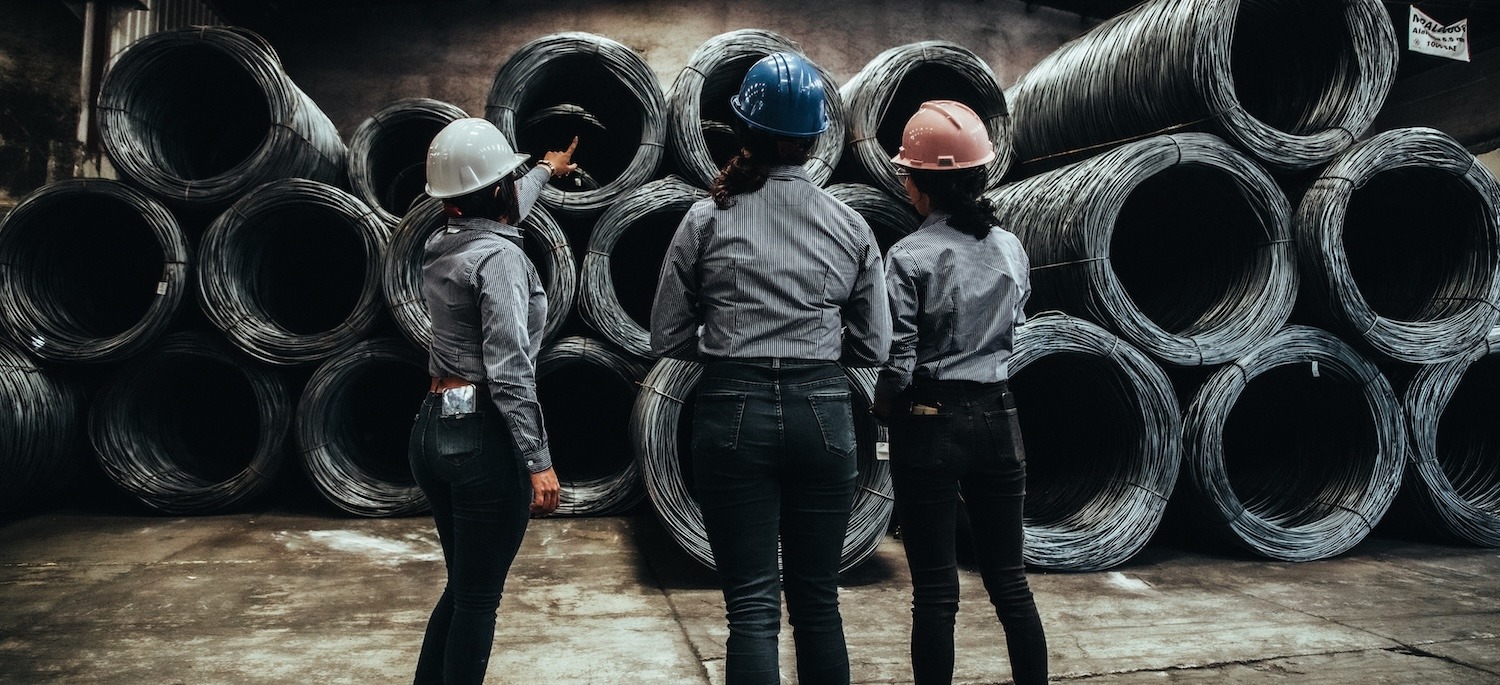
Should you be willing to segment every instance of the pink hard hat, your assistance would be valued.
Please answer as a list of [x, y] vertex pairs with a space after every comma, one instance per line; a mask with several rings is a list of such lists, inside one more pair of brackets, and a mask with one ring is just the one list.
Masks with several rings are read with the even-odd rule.
[[971, 108], [960, 102], [949, 100], [934, 100], [922, 103], [918, 110], [908, 121], [903, 131], [901, 148], [891, 161], [897, 165], [920, 170], [954, 170], [976, 167], [987, 163], [997, 157], [985, 123]]

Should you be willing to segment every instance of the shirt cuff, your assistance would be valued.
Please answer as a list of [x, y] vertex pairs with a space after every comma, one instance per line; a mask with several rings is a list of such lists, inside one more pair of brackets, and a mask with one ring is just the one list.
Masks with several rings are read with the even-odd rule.
[[524, 465], [530, 473], [539, 473], [552, 468], [552, 461], [550, 455], [550, 448], [544, 445], [538, 451], [523, 455], [522, 460]]

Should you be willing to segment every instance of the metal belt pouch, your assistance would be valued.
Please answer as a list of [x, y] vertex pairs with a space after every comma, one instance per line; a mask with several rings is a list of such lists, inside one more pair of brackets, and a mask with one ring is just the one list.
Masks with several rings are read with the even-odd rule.
[[441, 391], [441, 398], [440, 417], [448, 418], [478, 413], [477, 400], [476, 386], [472, 384], [466, 384], [454, 387], [448, 388]]

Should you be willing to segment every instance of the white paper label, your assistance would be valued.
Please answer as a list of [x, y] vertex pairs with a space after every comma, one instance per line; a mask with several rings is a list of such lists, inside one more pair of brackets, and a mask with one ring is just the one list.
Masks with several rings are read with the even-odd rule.
[[168, 283], [164, 281], [159, 283], [156, 289], [156, 294], [161, 295], [165, 295], [167, 291], [168, 287]]
[[1414, 52], [1439, 56], [1466, 62], [1470, 61], [1467, 18], [1446, 26], [1412, 6], [1409, 21], [1409, 49]]

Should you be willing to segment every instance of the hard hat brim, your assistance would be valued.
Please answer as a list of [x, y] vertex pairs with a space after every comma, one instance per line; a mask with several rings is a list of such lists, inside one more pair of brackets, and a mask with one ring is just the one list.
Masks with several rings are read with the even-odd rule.
[[427, 195], [435, 199], [446, 199], [465, 195], [489, 186], [499, 181], [530, 159], [530, 154], [517, 152], [513, 157], [510, 164], [504, 166], [493, 178], [456, 191], [452, 191], [445, 193], [435, 192], [430, 183], [424, 184], [424, 189]]
[[736, 116], [742, 121], [751, 127], [774, 134], [794, 138], [810, 138], [815, 137], [827, 131], [831, 124], [825, 114], [820, 128], [812, 132], [783, 130], [767, 126], [750, 118], [742, 111], [739, 95], [735, 95], [730, 98], [731, 108]]

